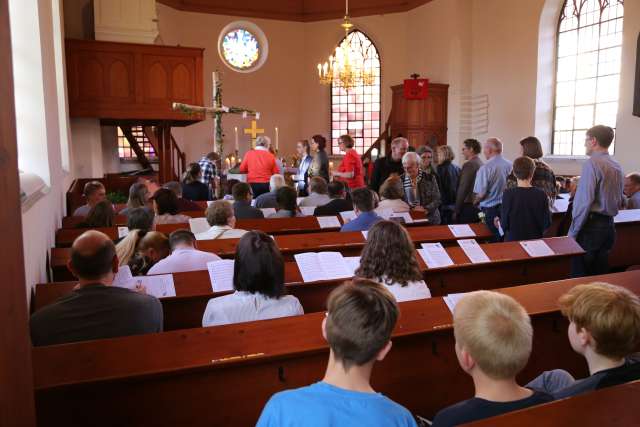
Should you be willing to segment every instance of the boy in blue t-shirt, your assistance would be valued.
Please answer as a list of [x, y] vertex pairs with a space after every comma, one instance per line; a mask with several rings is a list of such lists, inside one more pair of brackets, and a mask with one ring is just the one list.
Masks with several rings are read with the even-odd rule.
[[527, 364], [531, 352], [533, 332], [529, 316], [521, 305], [509, 296], [491, 291], [476, 291], [462, 298], [455, 307], [454, 316], [455, 351], [461, 368], [472, 377], [475, 388], [475, 396], [439, 411], [434, 418], [432, 427], [455, 426], [552, 401], [552, 397], [548, 394], [519, 386], [514, 378]]
[[372, 389], [370, 383], [371, 372], [376, 361], [382, 361], [391, 348], [390, 337], [396, 323], [399, 311], [394, 298], [384, 286], [366, 279], [356, 279], [335, 289], [329, 296], [327, 317], [322, 322], [322, 332], [330, 347], [330, 355], [325, 375], [322, 381], [309, 386], [274, 394], [266, 405], [257, 424], [258, 427], [328, 426], [403, 426], [416, 426], [415, 420], [408, 410]]

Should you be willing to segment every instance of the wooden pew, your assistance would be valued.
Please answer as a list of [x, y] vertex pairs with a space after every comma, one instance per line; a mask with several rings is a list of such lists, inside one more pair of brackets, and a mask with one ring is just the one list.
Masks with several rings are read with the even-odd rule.
[[[308, 233], [303, 235], [291, 234], [273, 236], [286, 260], [292, 261], [294, 254], [311, 251], [338, 251], [347, 256], [358, 256], [365, 243], [365, 239], [361, 232], [351, 232], [326, 231], [315, 233]], [[457, 239], [447, 226], [424, 226], [420, 227], [412, 227], [407, 229], [414, 243], [419, 247], [421, 243], [434, 242], [440, 242], [444, 245], [455, 244]], [[73, 277], [66, 267], [70, 254], [70, 248], [51, 248], [51, 265], [53, 272], [53, 281], [73, 280]], [[197, 248], [201, 250], [214, 253], [223, 258], [233, 258], [239, 239], [219, 239], [215, 240], [197, 241]], [[489, 239], [492, 235], [488, 228], [483, 224], [474, 224], [469, 225], [476, 235], [476, 239], [481, 242]]]
[[639, 417], [635, 406], [640, 399], [640, 380], [624, 384], [545, 404], [467, 424], [464, 426], [473, 427], [536, 427], [540, 426], [551, 427], [564, 427], [570, 425], [585, 427], [618, 426], [636, 426], [640, 424]]
[[[46, 347], [34, 348], [33, 359], [37, 414], [41, 427], [67, 425], [111, 426], [115, 425], [192, 426], [253, 426], [266, 402], [274, 392], [310, 384], [321, 379], [326, 365], [328, 349], [319, 329], [325, 313], [314, 313], [301, 316], [215, 327], [194, 329]], [[441, 298], [400, 303], [401, 315], [393, 336], [393, 350], [374, 370], [372, 381], [375, 389], [420, 415], [430, 418], [441, 408], [472, 396], [472, 380], [458, 367], [452, 331], [452, 316]], [[567, 322], [558, 311], [557, 299], [575, 285], [585, 283], [585, 279], [570, 279], [561, 281], [500, 289], [520, 301], [532, 317], [534, 340], [532, 356], [518, 380], [523, 384], [547, 369], [564, 368], [578, 378], [588, 375], [585, 360], [572, 351], [566, 336]], [[588, 279], [611, 282], [640, 294], [640, 272], [635, 271], [594, 277]]]
[[[480, 245], [493, 262], [472, 265], [460, 247], [450, 247], [446, 249], [456, 265], [448, 267], [429, 270], [418, 255], [418, 261], [433, 296], [437, 296], [480, 289], [493, 289], [510, 285], [516, 285], [561, 279], [568, 276], [571, 257], [583, 253], [580, 247], [569, 237], [545, 239], [556, 255], [550, 257], [530, 258], [517, 242], [510, 242]], [[171, 330], [189, 328], [200, 326], [205, 307], [210, 298], [226, 294], [229, 292], [213, 292], [207, 270], [198, 272], [179, 273], [173, 274], [176, 293], [176, 297], [162, 299], [165, 323], [165, 330]], [[300, 300], [305, 312], [316, 312], [325, 310], [325, 301], [330, 291], [345, 280], [340, 280], [304, 283], [296, 262], [285, 262], [285, 281], [288, 292]], [[71, 292], [75, 282], [37, 284], [35, 299], [32, 307], [36, 310]]]

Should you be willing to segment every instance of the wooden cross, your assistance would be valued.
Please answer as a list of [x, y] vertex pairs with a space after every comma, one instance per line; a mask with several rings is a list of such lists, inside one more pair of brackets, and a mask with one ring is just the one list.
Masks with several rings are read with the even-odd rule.
[[263, 134], [265, 129], [261, 128], [257, 128], [257, 121], [252, 119], [251, 123], [251, 127], [249, 128], [244, 129], [244, 134], [247, 134], [251, 136], [251, 142], [252, 148], [254, 147], [256, 138], [258, 134]]

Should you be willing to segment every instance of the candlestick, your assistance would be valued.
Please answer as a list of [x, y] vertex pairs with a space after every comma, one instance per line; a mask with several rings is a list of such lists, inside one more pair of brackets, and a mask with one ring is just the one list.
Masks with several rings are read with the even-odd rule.
[[276, 152], [279, 148], [279, 134], [278, 127], [275, 127], [275, 146]]
[[235, 150], [238, 151], [239, 151], [239, 147], [238, 132], [238, 128], [236, 127], [234, 127], [235, 137]]

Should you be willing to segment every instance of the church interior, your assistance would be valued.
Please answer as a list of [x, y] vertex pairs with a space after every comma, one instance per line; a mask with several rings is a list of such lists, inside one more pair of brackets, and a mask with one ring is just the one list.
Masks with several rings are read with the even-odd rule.
[[[522, 306], [533, 328], [533, 350], [517, 378], [522, 386], [543, 372], [560, 367], [579, 379], [595, 373], [567, 337], [568, 319], [558, 305], [559, 298], [581, 283], [606, 282], [640, 296], [640, 258], [634, 233], [640, 233], [640, 205], [630, 204], [640, 185], [640, 0], [0, 0], [0, 44], [5, 52], [0, 85], [4, 107], [0, 113], [1, 228], [6, 236], [0, 262], [5, 277], [0, 312], [5, 325], [0, 347], [0, 426], [120, 425], [244, 426], [257, 425], [324, 425], [265, 420], [269, 398], [276, 393], [321, 381], [333, 343], [324, 339], [328, 297], [346, 280], [362, 272], [370, 244], [366, 229], [338, 230], [364, 215], [356, 191], [368, 187], [377, 206], [384, 188], [396, 184], [408, 209], [378, 214], [388, 222], [401, 224], [430, 298], [401, 302], [391, 350], [371, 372], [371, 387], [406, 408], [416, 419], [401, 425], [420, 425], [436, 416], [443, 408], [473, 396], [474, 382], [459, 368], [453, 314], [458, 295], [484, 289], [508, 295]], [[181, 221], [155, 222], [150, 232], [169, 242], [177, 231], [189, 229], [196, 248], [230, 262], [230, 287], [220, 292], [215, 269], [168, 273], [170, 291], [159, 296], [163, 324], [157, 332], [47, 345], [32, 343], [34, 313], [75, 292], [83, 282], [73, 265], [83, 235], [95, 229], [120, 253], [119, 243], [133, 234], [123, 209], [132, 209], [133, 188], [145, 187], [147, 208], [156, 214], [168, 181], [184, 187], [193, 164], [202, 178], [205, 163], [214, 165], [205, 199], [191, 199]], [[426, 151], [433, 154], [433, 171], [449, 164], [460, 174], [471, 146], [468, 141], [478, 144], [477, 156], [487, 167], [492, 156], [508, 159], [514, 186], [536, 179], [540, 162], [555, 175], [543, 236], [509, 240], [506, 217], [487, 218], [493, 206], [469, 189], [476, 214], [471, 224], [456, 223], [456, 195], [450, 202], [454, 217], [446, 214], [443, 176], [435, 177], [443, 202], [436, 222], [419, 189], [427, 174], [420, 167], [417, 180], [410, 173], [411, 152], [419, 163]], [[197, 225], [209, 230], [220, 199], [238, 200], [243, 181], [255, 207], [262, 184], [275, 200], [257, 219], [243, 219], [236, 210], [232, 228], [264, 231], [283, 265], [284, 293], [296, 298], [304, 315], [208, 327], [203, 317], [215, 298], [238, 290], [240, 238], [200, 240]], [[640, 396], [640, 374], [630, 382], [481, 421], [476, 425], [639, 425], [633, 404]], [[578, 231], [572, 232], [583, 202], [587, 225], [597, 215], [614, 233], [596, 280], [572, 275], [575, 260], [592, 254]], [[332, 197], [332, 182], [342, 182], [353, 217], [341, 213], [326, 222], [301, 197], [313, 197], [314, 178]], [[73, 212], [90, 204], [90, 186], [97, 182], [113, 211], [109, 223], [96, 225]], [[326, 145], [327, 179], [302, 172], [302, 164], [319, 136]], [[541, 151], [527, 180], [516, 173], [528, 137], [534, 137]], [[270, 217], [286, 210], [272, 179], [279, 173], [297, 198], [290, 218]], [[269, 153], [276, 170], [257, 182], [252, 168]], [[372, 179], [386, 159], [400, 167], [398, 176], [387, 173], [373, 189]], [[588, 146], [590, 139], [617, 175], [601, 172]], [[616, 133], [603, 149], [596, 124]], [[346, 164], [354, 158], [364, 176], [360, 186]], [[332, 271], [349, 262], [357, 263], [346, 277]], [[299, 255], [315, 253], [317, 268], [312, 279], [310, 260]], [[640, 351], [640, 328], [634, 352]], [[401, 158], [392, 157], [403, 143]], [[614, 187], [615, 197], [602, 195]]]

